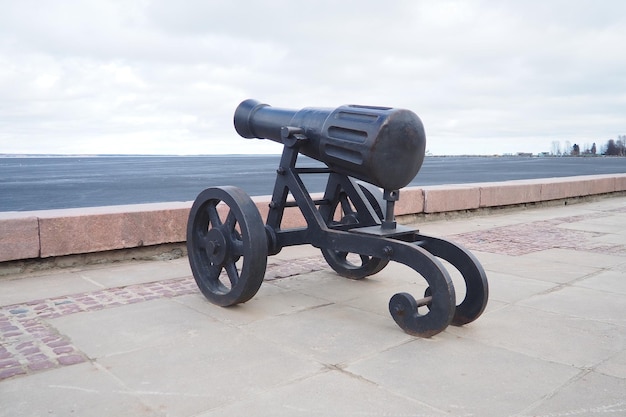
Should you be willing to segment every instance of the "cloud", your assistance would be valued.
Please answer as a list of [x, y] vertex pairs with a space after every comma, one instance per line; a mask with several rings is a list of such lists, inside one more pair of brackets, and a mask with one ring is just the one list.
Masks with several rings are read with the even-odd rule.
[[24, 0], [4, 5], [0, 20], [0, 153], [276, 153], [280, 148], [262, 141], [239, 139], [232, 127], [232, 115], [239, 101], [252, 97], [279, 107], [334, 106], [350, 103], [404, 107], [415, 111], [425, 123], [429, 149], [435, 153], [494, 153], [550, 150], [552, 141], [601, 142], [626, 132], [626, 57], [621, 51], [625, 42], [626, 3], [619, 1], [428, 1], [392, 0], [384, 3], [368, 0], [301, 2], [270, 0], [264, 2], [191, 0], [173, 2], [162, 0], [62, 0], [51, 2]]

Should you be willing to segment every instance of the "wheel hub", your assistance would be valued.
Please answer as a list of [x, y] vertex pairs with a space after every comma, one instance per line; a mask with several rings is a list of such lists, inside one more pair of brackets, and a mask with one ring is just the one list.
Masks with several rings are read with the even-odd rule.
[[210, 262], [215, 265], [222, 265], [227, 258], [229, 251], [229, 247], [228, 242], [224, 235], [223, 231], [217, 228], [213, 228], [208, 231], [206, 238], [206, 253], [209, 258]]

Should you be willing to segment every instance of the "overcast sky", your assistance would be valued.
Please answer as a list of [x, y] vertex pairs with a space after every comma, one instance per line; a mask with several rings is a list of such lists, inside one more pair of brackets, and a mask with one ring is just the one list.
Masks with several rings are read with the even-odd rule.
[[603, 145], [607, 140], [626, 133], [626, 0], [507, 0], [491, 1], [347, 0], [285, 1], [191, 0], [0, 0], [0, 153], [67, 153], [180, 154], [279, 153], [282, 147], [272, 142], [239, 138], [232, 126], [233, 111], [243, 99], [254, 98], [277, 107], [336, 107], [345, 103], [409, 108], [421, 117], [427, 132], [427, 149], [434, 154], [482, 154], [551, 151], [553, 141]]

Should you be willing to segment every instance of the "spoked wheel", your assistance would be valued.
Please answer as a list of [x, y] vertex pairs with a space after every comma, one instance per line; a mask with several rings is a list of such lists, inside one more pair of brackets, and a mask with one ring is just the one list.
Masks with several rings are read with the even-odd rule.
[[267, 263], [267, 239], [263, 221], [254, 203], [246, 193], [239, 188], [231, 186], [209, 188], [201, 192], [195, 200], [191, 209], [187, 226], [187, 245], [189, 261], [196, 283], [205, 297], [215, 305], [228, 306], [248, 301], [255, 295], [263, 281]]
[[[388, 264], [389, 260], [363, 255], [321, 248], [321, 251], [326, 261], [331, 268], [341, 276], [351, 279], [358, 280], [379, 272]], [[384, 211], [382, 205], [384, 201], [382, 197], [382, 192], [371, 184], [358, 182], [359, 187], [373, 208], [380, 220], [384, 219]], [[333, 214], [338, 204], [341, 208], [342, 216], [338, 223], [342, 224], [359, 224], [358, 213], [354, 211], [346, 194], [341, 192], [339, 200], [332, 209]]]

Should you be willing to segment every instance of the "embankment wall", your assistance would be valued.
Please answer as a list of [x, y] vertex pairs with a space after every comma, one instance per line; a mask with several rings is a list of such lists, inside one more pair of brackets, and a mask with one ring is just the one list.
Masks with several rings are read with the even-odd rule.
[[[192, 202], [174, 202], [169, 203], [144, 204], [25, 212], [0, 212], [0, 264], [22, 260], [33, 260], [136, 248], [184, 242], [188, 215]], [[621, 194], [626, 191], [626, 174], [613, 174], [557, 178], [404, 188], [401, 192], [395, 212], [399, 222], [413, 220], [417, 217], [445, 213], [464, 212], [499, 207], [508, 207], [594, 196]], [[297, 209], [288, 209], [283, 220], [283, 227], [303, 226], [303, 219]], [[265, 219], [270, 200], [269, 196], [252, 197]]]

